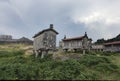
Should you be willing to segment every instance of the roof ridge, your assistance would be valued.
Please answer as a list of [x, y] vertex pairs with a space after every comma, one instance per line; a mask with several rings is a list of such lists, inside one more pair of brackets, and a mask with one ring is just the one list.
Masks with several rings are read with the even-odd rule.
[[78, 36], [80, 37], [75, 37], [63, 39], [63, 41], [66, 40], [74, 40], [81, 39], [86, 36]]
[[58, 32], [52, 28], [48, 28], [46, 29], [45, 29], [39, 32], [33, 36], [33, 38], [37, 37], [40, 33], [41, 34], [46, 31], [51, 30], [55, 32], [57, 35], [58, 33]]
[[109, 42], [103, 44], [105, 45], [116, 44], [120, 44], [120, 41], [112, 41], [114, 42]]

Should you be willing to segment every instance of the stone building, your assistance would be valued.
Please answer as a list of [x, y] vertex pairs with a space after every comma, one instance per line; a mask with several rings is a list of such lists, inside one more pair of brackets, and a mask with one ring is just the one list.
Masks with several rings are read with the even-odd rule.
[[59, 33], [57, 31], [53, 29], [53, 24], [50, 24], [50, 28], [46, 29], [43, 30], [39, 32], [33, 36], [34, 40], [33, 46], [35, 54], [36, 54], [36, 58], [39, 54], [41, 54], [41, 58], [43, 58], [45, 54], [47, 54], [48, 51], [54, 51], [56, 48], [56, 35]]
[[61, 45], [62, 49], [67, 51], [70, 50], [75, 50], [73, 51], [82, 50], [90, 50], [91, 49], [91, 45], [92, 39], [88, 38], [86, 31], [84, 36], [83, 36], [71, 38], [68, 38], [64, 37], [64, 40], [63, 38], [61, 42], [60, 43], [60, 47]]
[[0, 39], [1, 41], [4, 40], [12, 40], [12, 36], [10, 35], [0, 35]]
[[103, 51], [104, 49], [104, 45], [102, 44], [92, 44], [92, 46], [91, 50], [96, 51]]
[[21, 38], [16, 40], [17, 43], [24, 44], [33, 44], [33, 41], [25, 37], [23, 37]]
[[104, 51], [107, 52], [120, 52], [120, 41], [116, 41], [114, 42], [105, 43], [104, 45]]
[[0, 35], [0, 44], [31, 44], [32, 46], [33, 42], [33, 41], [25, 37], [23, 37], [19, 39], [13, 39], [11, 35]]

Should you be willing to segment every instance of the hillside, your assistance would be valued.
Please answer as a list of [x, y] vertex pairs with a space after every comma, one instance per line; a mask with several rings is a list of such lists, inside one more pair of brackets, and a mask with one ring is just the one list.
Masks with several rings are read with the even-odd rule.
[[[44, 59], [39, 58], [35, 58], [34, 55], [29, 54], [25, 54], [28, 49], [28, 46], [30, 50], [30, 46], [18, 45], [16, 45], [11, 48], [7, 45], [3, 46], [4, 45], [0, 46], [0, 80], [120, 80], [120, 76], [119, 78], [120, 72], [120, 54], [118, 53], [111, 54], [99, 52], [99, 53], [92, 52], [85, 55], [82, 55], [78, 53], [74, 53], [75, 54], [81, 57], [78, 58], [80, 59], [70, 58], [66, 60], [56, 59], [52, 59], [52, 54], [47, 55]], [[63, 53], [58, 55], [61, 56], [69, 56], [72, 54], [73, 56], [73, 53]], [[26, 47], [27, 49], [27, 50], [25, 49]], [[32, 52], [27, 52], [30, 53]]]

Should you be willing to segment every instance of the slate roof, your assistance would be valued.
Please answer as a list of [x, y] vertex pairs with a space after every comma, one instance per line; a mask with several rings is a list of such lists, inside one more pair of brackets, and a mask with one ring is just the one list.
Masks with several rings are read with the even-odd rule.
[[81, 40], [86, 36], [79, 36], [81, 37], [77, 37], [64, 39], [62, 40], [65, 41], [76, 40]]
[[50, 28], [46, 29], [43, 30], [34, 35], [33, 38], [34, 38], [47, 31], [51, 31], [50, 30], [56, 33], [57, 34], [59, 34], [56, 30], [52, 29], [54, 28], [50, 26]]
[[116, 42], [112, 42], [104, 43], [104, 45], [115, 45], [120, 44], [120, 41], [114, 41]]

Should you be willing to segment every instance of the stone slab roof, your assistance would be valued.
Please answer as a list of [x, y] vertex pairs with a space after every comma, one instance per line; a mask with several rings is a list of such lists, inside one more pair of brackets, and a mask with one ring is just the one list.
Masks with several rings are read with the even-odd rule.
[[63, 39], [63, 41], [67, 41], [74, 40], [81, 40], [86, 36], [82, 36], [78, 37], [70, 38]]
[[116, 42], [112, 42], [104, 43], [104, 45], [116, 45], [120, 44], [120, 41], [114, 41]]
[[50, 23], [50, 28], [46, 29], [43, 30], [34, 35], [33, 38], [34, 38], [47, 31], [51, 31], [50, 30], [56, 33], [56, 34], [60, 34], [55, 30], [53, 29], [53, 25], [51, 24]]

